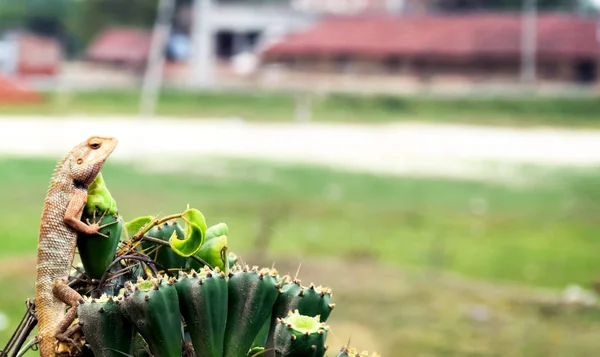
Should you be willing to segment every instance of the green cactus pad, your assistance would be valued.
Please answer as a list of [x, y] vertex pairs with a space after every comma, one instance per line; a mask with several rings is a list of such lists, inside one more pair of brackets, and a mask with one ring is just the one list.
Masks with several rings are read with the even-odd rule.
[[[144, 250], [153, 248], [156, 246], [156, 251], [149, 256], [167, 269], [184, 269], [186, 265], [186, 258], [172, 251], [170, 247], [164, 246], [157, 246], [154, 243], [146, 241], [142, 241], [141, 246]], [[159, 226], [154, 227], [147, 232], [146, 236], [159, 239], [167, 242], [175, 235], [181, 239], [184, 239], [185, 234], [183, 229], [180, 224], [175, 221], [167, 222]]]
[[246, 356], [254, 340], [271, 313], [273, 305], [280, 293], [280, 286], [276, 278], [275, 270], [264, 269], [260, 271], [256, 267], [251, 270], [246, 266], [243, 270], [237, 266], [230, 271], [228, 285], [229, 294], [228, 309], [228, 317], [225, 336], [225, 346], [224, 357], [235, 357]]
[[[123, 225], [123, 221], [117, 214], [112, 215], [106, 215], [99, 223], [99, 225], [112, 224], [100, 229], [100, 233], [107, 235], [109, 238], [98, 235], [88, 235], [80, 232], [78, 233], [77, 244], [79, 254], [85, 271], [88, 276], [95, 279], [100, 279], [113, 260], [120, 240]], [[87, 213], [82, 216], [83, 222], [88, 218], [91, 222], [94, 217], [93, 213], [89, 215]], [[95, 216], [99, 219], [103, 214], [98, 211]]]
[[275, 329], [274, 348], [274, 355], [278, 357], [322, 357], [325, 353], [326, 349], [325, 342], [327, 338], [327, 333], [328, 327], [317, 318], [300, 315], [297, 309], [294, 313], [290, 312], [286, 318], [282, 319], [278, 319]]
[[133, 324], [137, 330], [147, 343], [152, 355], [163, 357], [181, 357], [183, 336], [178, 297], [173, 278], [169, 280], [160, 277], [141, 281], [136, 284], [127, 283], [120, 301], [121, 311]]
[[91, 299], [84, 296], [84, 303], [77, 306], [79, 321], [87, 342], [93, 352], [95, 357], [116, 357], [131, 354], [133, 335], [133, 326], [129, 320], [124, 317], [116, 301], [110, 296], [103, 295], [98, 299]]
[[223, 357], [225, 331], [227, 319], [228, 297], [228, 285], [225, 273], [204, 269], [198, 273], [194, 271], [190, 274], [180, 273], [180, 277], [175, 283], [179, 299], [180, 309], [187, 326], [196, 356], [215, 357]]

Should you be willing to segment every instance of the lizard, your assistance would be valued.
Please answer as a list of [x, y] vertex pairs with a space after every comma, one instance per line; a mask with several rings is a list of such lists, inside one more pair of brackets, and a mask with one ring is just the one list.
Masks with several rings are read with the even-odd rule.
[[[111, 137], [92, 136], [76, 146], [58, 162], [49, 185], [42, 212], [38, 243], [35, 291], [35, 301], [38, 323], [38, 338], [40, 357], [55, 357], [56, 341], [74, 343], [67, 335], [66, 331], [76, 317], [77, 307], [83, 300], [81, 295], [67, 285], [68, 279], [75, 253], [78, 232], [103, 235], [99, 230], [105, 226], [100, 226], [98, 222], [82, 221], [82, 214], [88, 198], [88, 187], [96, 178], [107, 159], [117, 146], [118, 139]], [[66, 304], [72, 307], [65, 313]]]

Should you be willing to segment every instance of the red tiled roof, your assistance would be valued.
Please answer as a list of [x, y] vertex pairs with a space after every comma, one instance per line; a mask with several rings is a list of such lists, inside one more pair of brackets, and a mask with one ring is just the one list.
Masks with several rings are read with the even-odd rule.
[[[382, 17], [336, 18], [326, 19], [305, 31], [293, 34], [267, 49], [264, 54], [267, 58], [306, 55], [312, 56], [353, 55], [382, 57], [394, 55], [412, 57], [471, 59], [481, 57], [514, 57], [520, 55], [521, 47], [520, 41], [521, 17], [517, 14], [465, 14], [461, 15], [433, 15], [398, 17], [380, 16]], [[596, 37], [596, 21], [563, 14], [539, 14], [537, 29], [537, 49], [539, 57], [600, 57], [600, 44]]]
[[138, 63], [144, 61], [147, 57], [149, 52], [151, 40], [151, 31], [140, 29], [113, 27], [102, 32], [93, 42], [88, 49], [86, 54], [88, 59], [99, 61], [119, 61], [129, 63]]

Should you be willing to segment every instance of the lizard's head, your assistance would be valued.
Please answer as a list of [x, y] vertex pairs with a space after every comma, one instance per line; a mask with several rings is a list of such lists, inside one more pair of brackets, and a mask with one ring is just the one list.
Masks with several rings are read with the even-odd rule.
[[117, 138], [93, 136], [74, 148], [71, 154], [70, 167], [73, 180], [86, 186], [91, 184], [97, 176], [106, 160], [114, 150], [118, 143]]

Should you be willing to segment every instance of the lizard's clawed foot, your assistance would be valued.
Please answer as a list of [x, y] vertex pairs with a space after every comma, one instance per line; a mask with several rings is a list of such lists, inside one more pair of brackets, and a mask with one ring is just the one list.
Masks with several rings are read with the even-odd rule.
[[58, 351], [56, 352], [66, 352], [71, 351], [74, 349], [68, 347], [71, 346], [76, 349], [79, 353], [82, 353], [82, 350], [78, 343], [69, 337], [64, 334], [58, 334], [55, 336], [58, 342]]
[[109, 236], [103, 233], [99, 232], [100, 229], [110, 226], [119, 222], [115, 221], [103, 225], [99, 225], [99, 223], [103, 220], [107, 213], [108, 213], [109, 209], [108, 209], [103, 212], [103, 213], [100, 218], [96, 220], [96, 211], [93, 212], [92, 221], [92, 222], [87, 218], [86, 217], [86, 222], [88, 226], [93, 233], [91, 234], [96, 234], [106, 238], [110, 237]]

